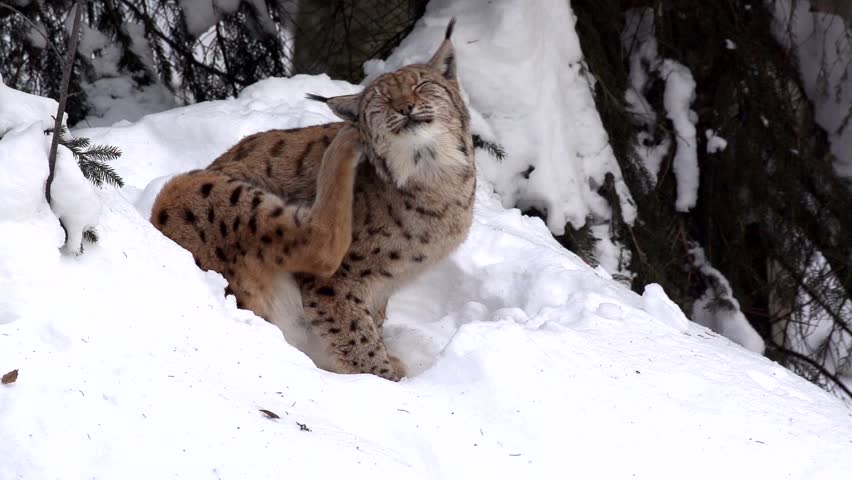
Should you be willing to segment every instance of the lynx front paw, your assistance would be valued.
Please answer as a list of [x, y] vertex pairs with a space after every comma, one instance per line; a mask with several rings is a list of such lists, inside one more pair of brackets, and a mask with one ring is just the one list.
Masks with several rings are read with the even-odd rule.
[[364, 373], [371, 373], [380, 377], [396, 382], [402, 379], [406, 374], [406, 370], [404, 364], [397, 358], [389, 354], [386, 359], [379, 364], [374, 365], [364, 369]]
[[393, 355], [388, 355], [389, 360], [391, 365], [394, 372], [397, 376], [397, 381], [402, 378], [407, 376], [407, 369], [404, 363], [397, 357]]

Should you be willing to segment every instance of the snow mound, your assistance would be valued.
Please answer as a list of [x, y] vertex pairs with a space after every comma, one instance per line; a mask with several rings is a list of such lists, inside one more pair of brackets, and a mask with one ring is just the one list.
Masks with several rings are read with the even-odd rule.
[[83, 231], [96, 226], [101, 212], [100, 200], [91, 182], [85, 178], [71, 152], [62, 145], [58, 149], [55, 170], [55, 177], [51, 187], [52, 201], [52, 210], [61, 222], [67, 236], [65, 248], [71, 253], [80, 253], [82, 248]]
[[117, 168], [128, 187], [123, 192], [133, 203], [152, 179], [205, 166], [243, 137], [260, 131], [289, 128], [338, 121], [325, 104], [306, 99], [304, 94], [313, 93], [328, 96], [356, 93], [361, 89], [346, 82], [331, 80], [325, 75], [315, 76], [297, 75], [290, 78], [272, 78], [261, 81], [244, 89], [236, 100], [206, 102], [146, 116], [136, 123], [125, 122], [106, 128], [82, 128], [74, 131], [75, 135], [90, 138], [94, 144], [106, 144], [120, 147], [123, 156], [110, 164]]
[[[252, 478], [469, 478], [553, 478], [567, 471], [578, 478], [682, 478], [684, 471], [696, 478], [841, 478], [851, 470], [852, 413], [842, 403], [800, 378], [685, 319], [658, 286], [650, 285], [640, 297], [558, 245], [543, 222], [503, 208], [488, 180], [481, 178], [470, 237], [449, 259], [391, 299], [385, 330], [389, 347], [409, 365], [412, 376], [396, 384], [368, 375], [337, 375], [319, 370], [274, 327], [223, 297], [224, 279], [216, 273], [199, 271], [190, 254], [163, 236], [147, 220], [146, 206], [167, 176], [207, 164], [240, 137], [257, 131], [320, 123], [334, 118], [325, 105], [304, 100], [306, 91], [328, 95], [356, 92], [358, 88], [323, 76], [261, 81], [234, 100], [204, 103], [144, 117], [138, 123], [76, 132], [99, 142], [118, 146], [126, 153], [112, 164], [127, 181], [125, 189], [94, 190], [103, 206], [98, 227], [101, 239], [81, 256], [59, 255], [63, 232], [40, 196], [45, 168], [19, 160], [12, 166], [0, 164], [0, 194], [0, 207], [21, 200], [27, 214], [0, 216], [0, 374], [18, 368], [18, 381], [0, 388], [0, 478]], [[33, 128], [10, 133], [0, 141], [0, 159], [44, 155], [45, 139]]]
[[[0, 139], [0, 190], [4, 198], [0, 205], [0, 225], [9, 222], [26, 222], [43, 211], [50, 211], [44, 196], [44, 190], [48, 174], [48, 153], [51, 137], [45, 135], [40, 124], [36, 122], [27, 127], [13, 130]], [[53, 215], [59, 220], [67, 238], [66, 246], [67, 252], [80, 253], [82, 244], [83, 232], [97, 225], [101, 209], [100, 200], [93, 186], [83, 175], [71, 151], [63, 146], [58, 147], [54, 178], [51, 189]]]
[[[40, 124], [34, 123], [28, 126], [10, 131], [0, 138], [0, 190], [4, 199], [0, 204], [0, 222], [24, 220], [35, 215], [42, 205], [43, 201], [44, 182], [48, 175], [48, 154], [49, 144]], [[4, 121], [4, 116], [0, 115], [0, 122]]]
[[4, 136], [7, 132], [21, 125], [28, 125], [38, 121], [43, 130], [53, 128], [54, 124], [52, 116], [56, 114], [58, 105], [56, 101], [19, 91], [6, 86], [0, 78], [0, 137]]

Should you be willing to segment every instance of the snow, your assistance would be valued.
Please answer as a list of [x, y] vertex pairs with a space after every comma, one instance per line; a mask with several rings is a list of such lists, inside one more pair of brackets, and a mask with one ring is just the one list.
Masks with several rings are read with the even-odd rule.
[[[190, 254], [160, 234], [147, 220], [152, 197], [170, 175], [206, 165], [238, 139], [256, 131], [321, 123], [335, 119], [325, 105], [304, 99], [305, 92], [337, 96], [360, 88], [319, 75], [260, 81], [233, 99], [179, 108], [109, 127], [75, 130], [75, 135], [120, 147], [124, 155], [112, 163], [128, 185], [93, 190], [103, 208], [97, 221], [100, 240], [81, 255], [59, 254], [65, 234], [43, 198], [46, 140], [38, 125], [19, 125], [0, 115], [13, 129], [0, 140], [0, 374], [19, 368], [18, 382], [0, 387], [0, 479], [287, 478], [597, 478], [696, 479], [744, 478], [845, 479], [852, 470], [852, 411], [834, 397], [769, 361], [686, 319], [658, 285], [647, 285], [641, 297], [560, 247], [543, 221], [504, 208], [486, 167], [481, 168], [472, 229], [466, 242], [447, 260], [391, 299], [385, 331], [389, 347], [409, 365], [410, 377], [397, 384], [368, 375], [336, 375], [316, 369], [305, 355], [287, 344], [278, 330], [223, 296], [224, 278], [197, 268]], [[495, 2], [494, 17], [465, 19], [479, 30], [515, 11], [510, 2]], [[435, 15], [417, 27], [431, 50], [442, 32]], [[482, 117], [499, 140], [509, 131], [493, 112]], [[511, 83], [527, 71], [507, 68], [501, 81]], [[482, 104], [497, 105], [497, 90], [480, 94]], [[568, 137], [593, 126], [565, 124]], [[495, 162], [478, 150], [479, 165]], [[460, 15], [457, 44], [465, 43]]]
[[98, 79], [94, 82], [83, 84], [91, 110], [88, 116], [75, 126], [80, 127], [89, 126], [94, 127], [114, 125], [121, 122], [133, 122], [152, 112], [157, 112], [173, 108], [176, 104], [173, 95], [160, 84], [154, 84], [140, 87], [134, 81], [130, 75]]
[[[413, 376], [397, 385], [371, 376], [341, 376], [318, 371], [271, 326], [222, 297], [223, 278], [197, 270], [189, 254], [159, 234], [117, 191], [105, 190], [101, 240], [77, 258], [57, 255], [57, 224], [39, 216], [5, 226], [10, 234], [1, 238], [0, 277], [15, 286], [4, 318], [16, 319], [0, 327], [0, 366], [21, 369], [17, 384], [0, 388], [0, 427], [7, 447], [0, 451], [0, 478], [279, 478], [283, 473], [296, 478], [327, 478], [344, 474], [352, 478], [460, 478], [474, 476], [551, 478], [568, 468], [579, 478], [680, 478], [686, 469], [699, 479], [787, 474], [790, 478], [840, 478], [852, 465], [847, 454], [852, 427], [848, 409], [824, 392], [767, 361], [687, 321], [659, 288], [651, 285], [641, 297], [600, 276], [554, 242], [543, 223], [503, 208], [484, 187], [478, 192], [476, 220], [469, 239], [449, 261], [391, 300], [387, 330], [390, 345], [412, 366]], [[271, 411], [281, 418], [267, 419], [260, 409]]]
[[671, 121], [674, 129], [675, 149], [673, 168], [677, 184], [676, 211], [687, 212], [697, 203], [699, 173], [696, 132], [697, 114], [690, 108], [695, 96], [696, 85], [689, 68], [674, 60], [659, 57], [655, 35], [654, 12], [652, 8], [633, 8], [625, 13], [625, 27], [622, 33], [622, 48], [629, 60], [629, 86], [625, 93], [626, 108], [633, 116], [635, 123], [644, 128], [638, 135], [635, 150], [649, 174], [651, 186], [655, 185], [661, 164], [671, 147], [671, 140], [667, 134], [655, 145], [653, 134], [658, 120], [645, 95], [650, 87], [653, 75], [665, 82], [663, 105], [667, 116]]
[[97, 225], [101, 210], [100, 200], [91, 182], [85, 178], [70, 150], [59, 145], [55, 168], [55, 175], [51, 188], [52, 199], [51, 206], [54, 213], [61, 222], [67, 236], [65, 248], [71, 253], [81, 253], [83, 232]]
[[195, 37], [198, 37], [216, 23], [220, 18], [215, 9], [214, 0], [179, 0], [179, 4], [182, 9], [189, 33]]
[[[837, 275], [820, 252], [816, 251], [806, 271], [804, 281], [808, 288], [801, 288], [793, 299], [781, 295], [772, 299], [774, 310], [784, 313], [789, 309], [794, 308], [799, 311], [787, 322], [779, 322], [773, 325], [773, 340], [777, 343], [784, 342], [792, 351], [809, 357], [822, 359], [826, 371], [836, 377], [845, 384], [847, 388], [852, 388], [852, 332], [838, 329], [834, 316], [844, 319], [852, 317], [852, 301], [846, 299], [831, 306], [817, 303], [809, 293], [818, 290], [841, 292], [843, 288]], [[769, 272], [780, 282], [790, 281], [778, 265]], [[850, 401], [852, 397], [840, 392], [836, 392], [840, 397]], [[834, 312], [829, 314], [828, 307]]]
[[723, 138], [719, 136], [711, 129], [707, 129], [705, 132], [705, 136], [707, 141], [706, 149], [708, 154], [712, 154], [717, 153], [723, 151], [727, 148], [728, 142]]
[[733, 296], [733, 292], [729, 282], [720, 271], [714, 268], [707, 259], [704, 250], [697, 246], [693, 246], [689, 251], [693, 258], [693, 264], [708, 280], [710, 284], [702, 296], [693, 304], [692, 319], [697, 323], [711, 329], [751, 351], [761, 354], [766, 350], [764, 341], [751, 325], [741, 310], [738, 300]]
[[626, 110], [634, 116], [634, 120], [643, 126], [652, 127], [657, 121], [656, 113], [645, 96], [651, 85], [651, 74], [655, 74], [659, 63], [658, 44], [655, 36], [654, 13], [650, 8], [641, 9], [635, 8], [625, 12], [625, 27], [622, 33], [622, 48], [629, 60], [629, 70], [628, 74], [629, 86], [625, 92]]
[[[807, 97], [813, 102], [815, 110], [815, 120], [828, 134], [837, 172], [852, 180], [852, 129], [849, 125], [849, 114], [852, 109], [852, 84], [848, 81], [852, 71], [852, 39], [848, 25], [841, 16], [811, 11], [812, 7], [810, 0], [776, 0], [767, 4], [774, 17], [773, 32], [781, 44], [791, 49], [798, 59], [798, 64]], [[841, 2], [836, 2], [836, 8], [841, 9]]]
[[696, 125], [698, 121], [697, 116], [690, 108], [691, 104], [695, 97], [695, 91], [696, 85], [691, 73], [687, 67], [671, 59], [665, 59], [660, 66], [660, 74], [666, 81], [664, 96], [664, 106], [668, 117], [672, 122], [674, 127], [676, 148], [673, 165], [673, 169], [677, 182], [677, 195], [675, 206], [677, 211], [685, 212], [695, 206], [697, 200], [699, 181], [699, 171], [697, 153]]
[[25, 125], [38, 121], [43, 130], [53, 128], [54, 124], [52, 116], [56, 115], [58, 104], [54, 100], [25, 93], [11, 88], [2, 83], [0, 78], [0, 137], [4, 136], [7, 132], [20, 125]]
[[[48, 170], [47, 160], [49, 145], [41, 127], [37, 122], [27, 126], [10, 131], [0, 138], [0, 191], [4, 197], [0, 205], [0, 222], [14, 222], [24, 220], [34, 215], [41, 207], [44, 185], [43, 180], [47, 178]], [[11, 122], [13, 118], [0, 114], [0, 124]]]
[[671, 150], [671, 140], [667, 137], [663, 138], [657, 145], [653, 144], [653, 138], [647, 132], [640, 132], [637, 137], [638, 143], [635, 150], [645, 169], [648, 171], [652, 186], [656, 185], [657, 180], [662, 163]]
[[[166, 110], [176, 106], [174, 95], [160, 83], [154, 82], [148, 85], [138, 85], [136, 78], [140, 72], [130, 73], [119, 68], [121, 54], [121, 49], [107, 36], [83, 22], [81, 26], [81, 35], [78, 49], [82, 57], [88, 61], [92, 68], [92, 74], [85, 77], [81, 83], [87, 97], [87, 103], [91, 108], [86, 118], [79, 122], [77, 126], [108, 126], [123, 121], [136, 121], [150, 113]], [[127, 23], [122, 27], [131, 40], [130, 49], [142, 62], [152, 78], [156, 78], [151, 48], [144, 36], [144, 27], [139, 23]], [[68, 21], [66, 27], [70, 30], [72, 22]]]
[[652, 9], [633, 8], [625, 12], [625, 27], [622, 33], [622, 48], [629, 61], [628, 86], [625, 92], [625, 105], [627, 112], [631, 114], [634, 123], [641, 128], [637, 135], [634, 151], [648, 174], [648, 188], [652, 188], [656, 185], [663, 160], [670, 154], [672, 141], [669, 134], [663, 135], [659, 141], [655, 141], [655, 132], [658, 121], [657, 115], [646, 96], [653, 80], [652, 75], [657, 76], [660, 62], [655, 34], [654, 13]]
[[[189, 33], [196, 38], [200, 36], [222, 18], [222, 14], [230, 14], [236, 11], [240, 4], [240, 0], [179, 0], [179, 4], [183, 11]], [[269, 16], [265, 0], [246, 0], [254, 9], [261, 25], [267, 33], [275, 33], [275, 28]]]

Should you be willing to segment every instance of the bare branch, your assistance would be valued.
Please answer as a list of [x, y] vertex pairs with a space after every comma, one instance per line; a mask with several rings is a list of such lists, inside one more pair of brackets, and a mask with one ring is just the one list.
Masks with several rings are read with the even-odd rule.
[[49, 173], [46, 181], [45, 190], [45, 195], [49, 205], [51, 201], [51, 188], [54, 178], [56, 158], [58, 148], [59, 138], [62, 133], [62, 123], [68, 96], [68, 88], [73, 67], [79, 36], [83, 0], [78, 0], [75, 9], [75, 16], [71, 35], [69, 41], [67, 56], [67, 60], [64, 67], [58, 107], [53, 132], [50, 151], [48, 160], [49, 164]]

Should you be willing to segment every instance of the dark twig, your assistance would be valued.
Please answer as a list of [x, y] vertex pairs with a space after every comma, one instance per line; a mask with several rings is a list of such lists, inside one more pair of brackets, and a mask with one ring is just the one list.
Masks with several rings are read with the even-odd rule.
[[68, 96], [68, 88], [73, 67], [79, 36], [83, 0], [78, 0], [75, 9], [75, 16], [71, 35], [69, 41], [67, 56], [67, 60], [65, 64], [60, 92], [59, 103], [56, 116], [48, 161], [49, 163], [49, 173], [46, 181], [45, 190], [45, 195], [49, 205], [51, 201], [51, 188], [54, 178], [56, 158], [60, 135], [62, 134], [62, 123]]

